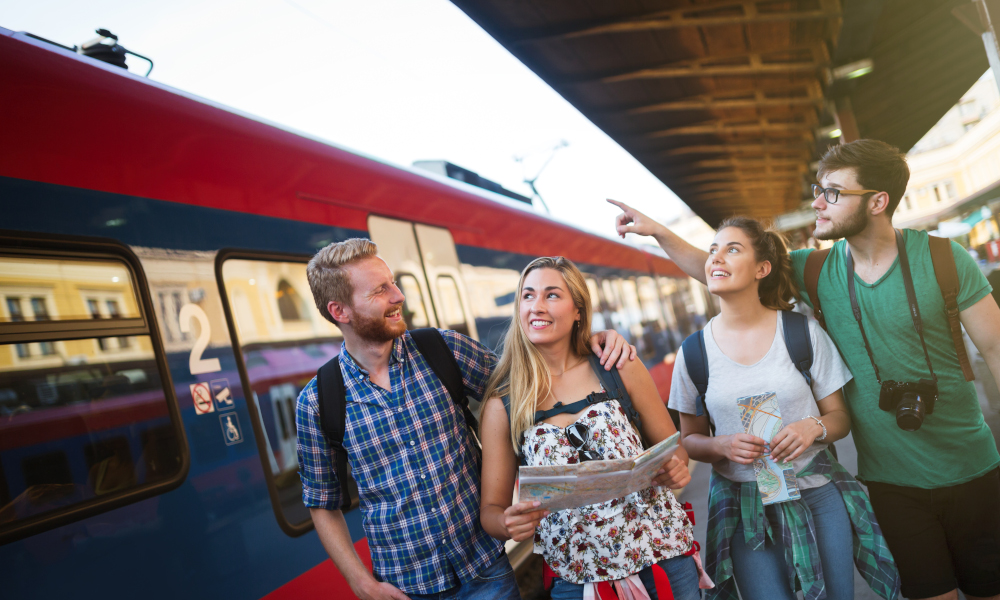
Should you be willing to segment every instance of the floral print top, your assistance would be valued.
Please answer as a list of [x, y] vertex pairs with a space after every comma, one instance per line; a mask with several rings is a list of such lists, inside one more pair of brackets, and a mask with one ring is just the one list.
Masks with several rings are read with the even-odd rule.
[[[653, 487], [614, 500], [556, 512], [544, 518], [535, 531], [534, 552], [541, 555], [557, 576], [576, 584], [623, 579], [659, 561], [687, 553], [692, 546], [693, 530], [682, 507], [668, 488]], [[621, 459], [639, 455], [643, 449], [641, 440], [617, 400], [608, 400], [589, 407], [577, 421], [586, 423], [592, 432], [592, 446], [606, 459]], [[522, 451], [526, 465], [563, 465], [577, 463], [577, 451], [570, 445], [563, 428], [540, 421], [525, 433]]]

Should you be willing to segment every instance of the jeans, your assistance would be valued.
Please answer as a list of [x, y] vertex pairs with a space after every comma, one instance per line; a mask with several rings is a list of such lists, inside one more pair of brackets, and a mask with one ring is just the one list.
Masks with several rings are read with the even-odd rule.
[[[850, 600], [854, 598], [853, 530], [841, 494], [832, 482], [817, 488], [802, 490], [802, 498], [812, 513], [816, 529], [817, 543], [828, 600]], [[779, 531], [775, 543], [757, 551], [749, 550], [744, 541], [744, 529], [741, 521], [730, 544], [736, 582], [743, 600], [795, 600], [796, 596], [789, 588], [783, 542]]]
[[444, 591], [430, 594], [407, 594], [411, 600], [521, 600], [521, 596], [516, 583], [513, 570], [506, 553], [504, 553], [470, 581]]
[[[700, 600], [701, 594], [698, 583], [699, 578], [697, 568], [693, 558], [689, 556], [680, 556], [663, 560], [658, 564], [667, 574], [675, 600]], [[582, 600], [584, 585], [571, 583], [561, 578], [554, 578], [551, 593], [551, 600]], [[638, 574], [651, 599], [658, 600], [652, 567], [647, 567]]]

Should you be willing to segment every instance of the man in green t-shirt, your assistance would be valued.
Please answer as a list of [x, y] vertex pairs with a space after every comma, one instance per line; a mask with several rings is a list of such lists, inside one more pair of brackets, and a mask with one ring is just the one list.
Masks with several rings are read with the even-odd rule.
[[[910, 313], [891, 216], [906, 190], [909, 174], [904, 155], [890, 145], [874, 140], [861, 140], [832, 147], [820, 162], [814, 204], [817, 219], [814, 237], [836, 241], [820, 272], [817, 294], [829, 332], [854, 377], [845, 387], [858, 454], [858, 477], [868, 485], [873, 507], [900, 570], [904, 597], [955, 599], [960, 588], [968, 598], [1000, 598], [1000, 457], [992, 434], [985, 423], [973, 382], [965, 381], [950, 332], [943, 301], [932, 264], [926, 231], [902, 230], [929, 360], [937, 378], [938, 400], [917, 431], [904, 431], [897, 424], [894, 412], [879, 409], [880, 380], [917, 383], [932, 376]], [[1000, 382], [1000, 310], [990, 294], [992, 288], [964, 248], [952, 242], [952, 250], [959, 281], [960, 320], [996, 378]], [[651, 235], [686, 273], [704, 283], [707, 253], [686, 243], [665, 227], [622, 203], [610, 201], [624, 210], [615, 223], [619, 234]], [[812, 249], [791, 252], [793, 275], [803, 301], [810, 303], [802, 285], [806, 259]], [[870, 359], [849, 298], [848, 277], [853, 277], [862, 324], [871, 348]], [[853, 261], [853, 274], [849, 269], [848, 249]]]

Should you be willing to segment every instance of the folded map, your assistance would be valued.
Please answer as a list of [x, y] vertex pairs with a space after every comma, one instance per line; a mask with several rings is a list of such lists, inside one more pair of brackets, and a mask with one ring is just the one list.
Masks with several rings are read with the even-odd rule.
[[659, 470], [677, 451], [680, 433], [675, 434], [630, 459], [591, 461], [571, 465], [523, 466], [519, 467], [519, 502], [540, 501], [542, 508], [554, 511], [600, 503], [625, 496], [652, 486], [652, 482]]
[[[769, 453], [753, 461], [753, 466], [758, 484], [758, 489], [762, 499], [762, 504], [767, 505], [801, 498], [792, 462], [777, 463]], [[769, 448], [771, 440], [783, 427], [779, 406], [774, 391], [762, 394], [738, 398], [737, 403], [745, 432], [764, 439]]]

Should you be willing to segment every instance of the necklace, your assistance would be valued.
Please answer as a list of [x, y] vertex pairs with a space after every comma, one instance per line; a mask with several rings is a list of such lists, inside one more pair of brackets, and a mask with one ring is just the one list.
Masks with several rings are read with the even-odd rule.
[[582, 359], [571, 367], [564, 370], [562, 373], [558, 374], [552, 374], [553, 377], [560, 377], [566, 373], [576, 368], [585, 362], [586, 362], [586, 358]]

